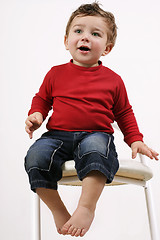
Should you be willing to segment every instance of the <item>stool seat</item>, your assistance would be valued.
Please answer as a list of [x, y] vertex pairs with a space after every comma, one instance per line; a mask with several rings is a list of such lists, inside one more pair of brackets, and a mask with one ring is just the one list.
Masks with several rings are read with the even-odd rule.
[[[141, 162], [139, 162], [135, 160], [121, 160], [119, 163], [119, 169], [116, 174], [116, 176], [111, 184], [106, 184], [109, 185], [118, 185], [127, 183], [125, 182], [118, 182], [116, 181], [116, 177], [121, 177], [134, 180], [146, 181], [150, 180], [153, 176], [152, 170], [147, 166]], [[72, 160], [65, 162], [62, 167], [63, 173], [63, 177], [59, 182], [60, 185], [70, 185], [81, 186], [82, 182], [78, 179], [77, 174], [75, 167], [75, 162]]]

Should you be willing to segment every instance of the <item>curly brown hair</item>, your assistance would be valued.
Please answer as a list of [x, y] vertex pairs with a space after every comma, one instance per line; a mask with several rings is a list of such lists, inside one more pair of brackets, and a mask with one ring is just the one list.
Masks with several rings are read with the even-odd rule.
[[102, 9], [100, 7], [98, 3], [99, 2], [94, 2], [91, 4], [85, 4], [81, 5], [78, 9], [73, 12], [68, 21], [66, 28], [66, 36], [68, 36], [71, 24], [74, 18], [78, 16], [98, 16], [103, 17], [104, 20], [107, 24], [107, 33], [108, 39], [107, 43], [112, 43], [114, 47], [117, 35], [117, 26], [115, 22], [115, 18], [113, 14], [110, 12], [105, 11]]

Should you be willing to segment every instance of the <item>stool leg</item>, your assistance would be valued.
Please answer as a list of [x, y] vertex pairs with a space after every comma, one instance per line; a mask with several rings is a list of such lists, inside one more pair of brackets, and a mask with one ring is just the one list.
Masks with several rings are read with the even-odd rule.
[[154, 206], [152, 196], [150, 185], [147, 181], [145, 188], [144, 186], [146, 201], [148, 214], [149, 222], [151, 236], [151, 240], [158, 240], [160, 239], [159, 236], [158, 230], [157, 223], [156, 219]]
[[34, 203], [33, 208], [34, 208], [33, 213], [33, 240], [41, 240], [41, 228], [40, 213], [40, 199], [37, 194], [34, 194], [33, 205]]

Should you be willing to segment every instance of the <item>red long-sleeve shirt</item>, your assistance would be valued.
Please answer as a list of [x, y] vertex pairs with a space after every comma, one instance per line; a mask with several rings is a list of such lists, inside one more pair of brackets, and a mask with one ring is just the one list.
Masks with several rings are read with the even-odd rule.
[[49, 112], [53, 107], [53, 113], [47, 124], [47, 129], [50, 130], [75, 131], [103, 131], [111, 134], [114, 132], [111, 124], [116, 120], [124, 136], [124, 141], [129, 145], [135, 141], [142, 141], [143, 136], [139, 131], [133, 111], [128, 99], [125, 87], [121, 77], [108, 68], [103, 66], [101, 62], [99, 66], [87, 68], [76, 65], [71, 62], [53, 67], [46, 75], [38, 93], [33, 97], [32, 104], [29, 115], [35, 112], [41, 112], [45, 120]]

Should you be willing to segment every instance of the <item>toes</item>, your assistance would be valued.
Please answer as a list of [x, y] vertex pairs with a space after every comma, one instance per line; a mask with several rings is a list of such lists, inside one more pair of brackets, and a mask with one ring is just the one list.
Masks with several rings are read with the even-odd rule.
[[72, 236], [76, 236], [75, 235], [77, 231], [77, 228], [74, 228], [70, 235]]
[[57, 232], [60, 234], [62, 234], [60, 227], [59, 229], [58, 227]]
[[87, 230], [86, 229], [82, 229], [81, 233], [80, 234], [81, 238], [82, 237], [86, 234]]
[[67, 224], [63, 226], [61, 230], [61, 233], [64, 235], [66, 235], [70, 233], [68, 232], [71, 227], [72, 226]]
[[81, 235], [81, 233], [82, 229], [77, 229], [77, 230], [74, 236], [77, 237]]
[[87, 230], [85, 229], [83, 229], [77, 228], [72, 225], [68, 226], [63, 226], [62, 230], [58, 229], [58, 231], [60, 234], [67, 235], [75, 236], [76, 237], [80, 237], [78, 236], [82, 237], [86, 234]]
[[68, 234], [70, 234], [71, 235], [74, 230], [75, 229], [73, 225], [71, 225], [68, 230]]
[[72, 235], [70, 236], [75, 236], [76, 237], [80, 236], [82, 229], [76, 228], [73, 226], [72, 225], [68, 231], [68, 234]]

